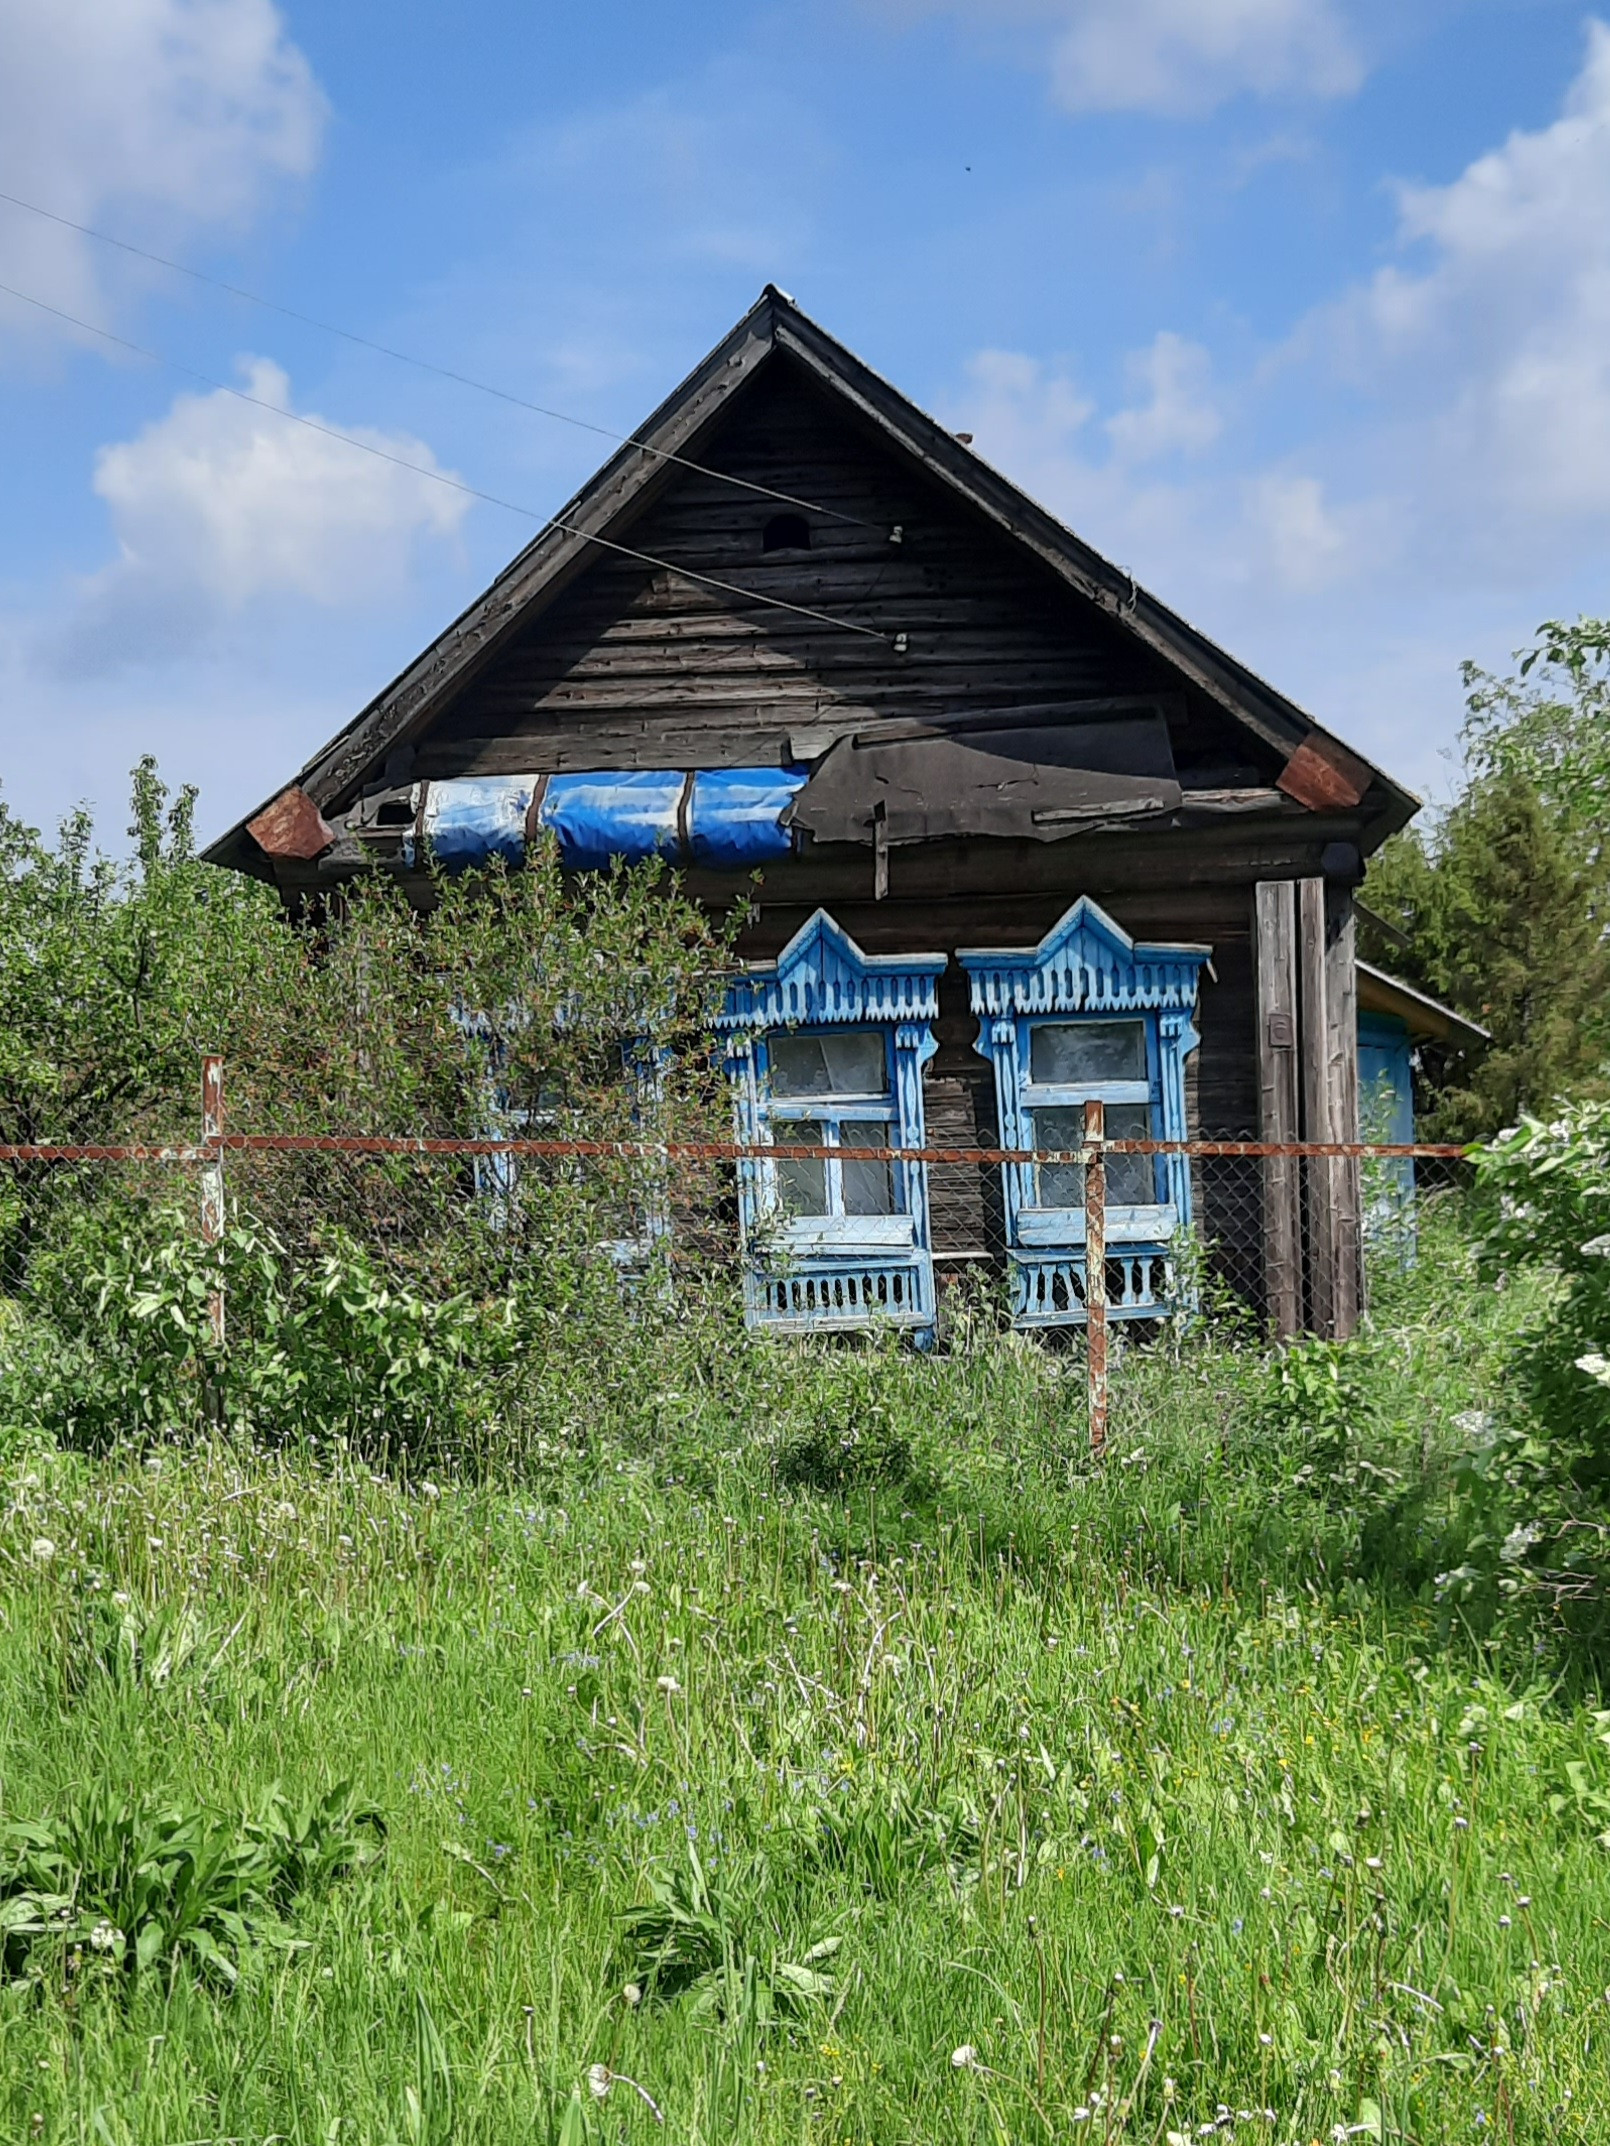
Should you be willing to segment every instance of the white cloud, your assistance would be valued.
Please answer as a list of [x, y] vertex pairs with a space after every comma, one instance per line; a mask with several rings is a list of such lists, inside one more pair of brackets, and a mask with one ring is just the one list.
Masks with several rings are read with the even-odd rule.
[[1115, 453], [1125, 461], [1138, 462], [1177, 452], [1200, 453], [1212, 444], [1222, 431], [1222, 419], [1210, 393], [1211, 361], [1205, 348], [1171, 331], [1160, 331], [1149, 349], [1131, 356], [1128, 368], [1129, 380], [1147, 399], [1110, 417], [1105, 427]]
[[224, 391], [179, 395], [168, 412], [133, 439], [103, 448], [97, 459], [93, 486], [110, 510], [120, 556], [83, 586], [77, 613], [53, 639], [58, 668], [89, 672], [182, 652], [254, 604], [288, 597], [328, 608], [376, 604], [408, 585], [419, 540], [451, 536], [463, 519], [469, 499], [420, 472], [439, 469], [429, 447], [416, 439], [352, 425], [338, 428], [421, 469], [406, 469], [274, 413], [291, 410], [290, 382], [282, 369], [262, 358], [243, 361], [244, 390], [269, 408], [255, 407]]
[[1588, 24], [1585, 59], [1555, 124], [1514, 134], [1447, 184], [1402, 186], [1398, 193], [1400, 247], [1424, 264], [1387, 266], [1367, 285], [1310, 321], [1293, 348], [1306, 362], [1335, 349], [1353, 377], [1416, 432], [1402, 452], [1422, 491], [1446, 499], [1461, 517], [1478, 501], [1489, 522], [1565, 534], [1565, 525], [1610, 514], [1610, 27]]
[[[193, 230], [235, 226], [256, 212], [273, 183], [309, 174], [316, 160], [326, 106], [305, 57], [289, 38], [274, 0], [0, 0], [0, 188], [81, 223], [107, 222], [132, 234], [171, 242]], [[0, 202], [0, 279], [66, 311], [104, 322], [112, 297], [132, 274], [125, 261], [76, 234]], [[9, 333], [61, 333], [43, 317], [13, 300], [0, 299], [0, 321]]]
[[1143, 110], [1179, 115], [1206, 112], [1236, 94], [1334, 96], [1356, 90], [1363, 75], [1359, 59], [1330, 0], [1077, 0], [1053, 53], [1053, 80], [1059, 100], [1070, 109]]
[[1315, 476], [1271, 470], [1246, 481], [1243, 491], [1244, 530], [1258, 564], [1285, 590], [1315, 592], [1343, 577], [1358, 560], [1345, 523], [1327, 502], [1323, 483]]
[[1331, 97], [1351, 93], [1363, 81], [1363, 63], [1334, 0], [882, 0], [883, 11], [908, 19], [942, 12], [997, 37], [1013, 25], [1051, 34], [1046, 56], [1056, 99], [1069, 110], [1144, 111], [1180, 117], [1208, 112], [1237, 95]]

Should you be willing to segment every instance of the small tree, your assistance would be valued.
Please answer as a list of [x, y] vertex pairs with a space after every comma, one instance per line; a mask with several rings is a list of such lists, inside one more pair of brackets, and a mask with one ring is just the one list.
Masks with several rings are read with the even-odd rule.
[[1371, 955], [1490, 1030], [1492, 1046], [1473, 1060], [1429, 1049], [1422, 1064], [1429, 1094], [1421, 1125], [1438, 1137], [1479, 1139], [1564, 1096], [1600, 1093], [1610, 1040], [1610, 945], [1605, 928], [1610, 876], [1610, 679], [1606, 676], [1610, 628], [1586, 621], [1580, 627], [1546, 626], [1514, 677], [1499, 679], [1468, 665], [1463, 789], [1427, 834], [1412, 829], [1390, 841], [1370, 864], [1364, 904], [1396, 929], [1389, 941], [1364, 918], [1364, 945]]

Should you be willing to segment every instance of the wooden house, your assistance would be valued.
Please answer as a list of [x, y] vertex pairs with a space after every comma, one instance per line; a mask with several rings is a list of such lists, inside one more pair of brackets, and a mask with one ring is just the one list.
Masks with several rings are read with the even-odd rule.
[[[1114, 1137], [1329, 1139], [1357, 1136], [1358, 1102], [1353, 895], [1367, 854], [1414, 813], [1417, 800], [1100, 556], [805, 316], [774, 287], [480, 598], [268, 803], [212, 846], [212, 861], [271, 881], [297, 905], [377, 859], [428, 901], [427, 861], [520, 855], [540, 827], [577, 870], [663, 851], [701, 902], [724, 906], [763, 876], [726, 1025], [740, 1126], [751, 1137], [826, 1146], [823, 1160], [754, 1166], [740, 1186], [749, 1223], [785, 1215], [786, 1259], [755, 1259], [749, 1314], [785, 1329], [892, 1319], [926, 1328], [945, 1278], [980, 1264], [1005, 1270], [1022, 1324], [1064, 1324], [1083, 1317], [1083, 1218], [1076, 1170], [838, 1163], [840, 1146], [1076, 1145], [1085, 1101], [1102, 1098]], [[1356, 1169], [1125, 1157], [1109, 1190], [1109, 1296], [1120, 1315], [1155, 1317], [1168, 1305], [1170, 1246], [1191, 1226], [1281, 1328], [1347, 1332], [1358, 1309], [1361, 1220]]]

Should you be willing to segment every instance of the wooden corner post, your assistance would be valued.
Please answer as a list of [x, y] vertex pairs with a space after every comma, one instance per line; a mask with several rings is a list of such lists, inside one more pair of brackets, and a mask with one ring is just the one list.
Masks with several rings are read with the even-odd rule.
[[[213, 1246], [221, 1245], [225, 1224], [225, 1197], [222, 1149], [219, 1145], [224, 1129], [223, 1057], [214, 1053], [203, 1058], [201, 1104], [203, 1149], [207, 1151], [202, 1164], [200, 1188], [200, 1224], [203, 1243]], [[208, 1298], [209, 1319], [214, 1343], [221, 1347], [225, 1337], [224, 1289], [221, 1270], [217, 1285]]]
[[1092, 1099], [1084, 1105], [1085, 1176], [1087, 1363], [1089, 1439], [1093, 1456], [1102, 1457], [1106, 1445], [1108, 1406], [1108, 1313], [1106, 1283], [1106, 1190], [1104, 1102]]
[[[1297, 900], [1292, 881], [1259, 882], [1255, 889], [1256, 1020], [1260, 1100], [1260, 1139], [1266, 1143], [1292, 1144], [1299, 1138], [1297, 935]], [[1263, 1231], [1266, 1311], [1276, 1334], [1286, 1340], [1301, 1330], [1303, 1315], [1300, 1164], [1294, 1155], [1266, 1157], [1263, 1170]]]
[[[1358, 1138], [1356, 949], [1352, 895], [1349, 888], [1310, 878], [1299, 883], [1299, 974], [1300, 978], [1303, 1140], [1312, 1143], [1353, 1142]], [[1309, 1326], [1321, 1336], [1344, 1339], [1356, 1328], [1361, 1298], [1362, 1226], [1360, 1170], [1357, 1158], [1311, 1157], [1307, 1166], [1307, 1227], [1309, 1262]]]

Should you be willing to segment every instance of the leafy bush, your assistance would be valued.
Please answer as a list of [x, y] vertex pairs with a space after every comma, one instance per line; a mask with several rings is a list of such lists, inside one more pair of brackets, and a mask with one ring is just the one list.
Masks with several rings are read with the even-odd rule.
[[172, 1979], [184, 1965], [233, 1985], [246, 1956], [267, 1944], [291, 1943], [283, 1917], [294, 1901], [375, 1860], [381, 1851], [381, 1819], [343, 1784], [321, 1798], [294, 1807], [277, 1786], [235, 1822], [201, 1805], [172, 1805], [96, 1787], [70, 1796], [58, 1814], [9, 1826], [0, 1863], [0, 1948], [7, 1977], [22, 1981], [46, 1973], [108, 1978], [162, 1972]]
[[[1479, 1182], [1494, 1199], [1494, 1217], [1480, 1252], [1485, 1270], [1501, 1284], [1542, 1263], [1558, 1277], [1544, 1311], [1520, 1334], [1507, 1369], [1516, 1409], [1472, 1454], [1465, 1485], [1487, 1521], [1472, 1565], [1506, 1597], [1529, 1597], [1552, 1610], [1572, 1637], [1599, 1647], [1610, 1634], [1610, 1386], [1605, 1361], [1610, 1345], [1610, 1104], [1587, 1101], [1546, 1122], [1529, 1117], [1475, 1156]], [[1470, 1569], [1449, 1576], [1468, 1586]]]
[[[107, 1206], [80, 1212], [34, 1262], [26, 1294], [0, 1335], [0, 1423], [34, 1429], [81, 1450], [226, 1429], [274, 1442], [343, 1440], [371, 1457], [416, 1465], [430, 1459], [470, 1460], [510, 1449], [520, 1426], [509, 1419], [536, 1381], [509, 1375], [561, 1345], [577, 1355], [581, 1337], [601, 1351], [627, 1314], [616, 1270], [606, 1257], [585, 1258], [585, 1247], [473, 1288], [474, 1242], [461, 1253], [462, 1282], [429, 1274], [413, 1279], [342, 1225], [323, 1228], [314, 1242], [297, 1249], [251, 1218], [235, 1223], [216, 1247], [204, 1245], [187, 1215], [167, 1207]], [[208, 1307], [221, 1288], [226, 1309], [227, 1341], [219, 1347]]]

